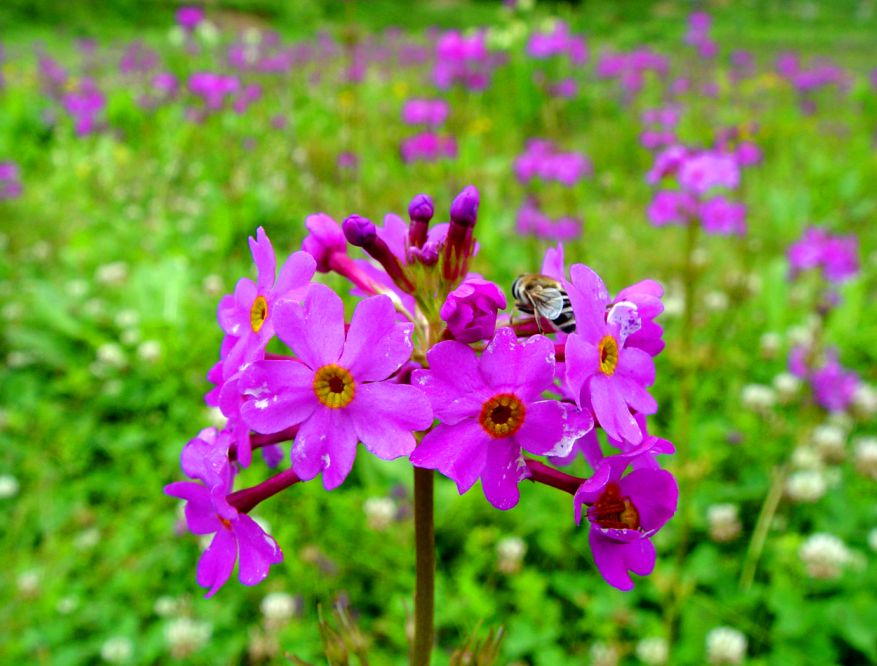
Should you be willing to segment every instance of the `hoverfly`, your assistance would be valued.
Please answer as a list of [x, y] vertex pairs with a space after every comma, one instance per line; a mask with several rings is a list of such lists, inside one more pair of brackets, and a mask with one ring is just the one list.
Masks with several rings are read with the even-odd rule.
[[542, 319], [549, 321], [553, 328], [564, 333], [571, 333], [575, 331], [575, 320], [571, 304], [568, 295], [559, 281], [545, 275], [537, 274], [524, 274], [515, 279], [512, 285], [512, 292], [517, 309], [524, 313], [534, 315], [539, 331], [542, 332]]

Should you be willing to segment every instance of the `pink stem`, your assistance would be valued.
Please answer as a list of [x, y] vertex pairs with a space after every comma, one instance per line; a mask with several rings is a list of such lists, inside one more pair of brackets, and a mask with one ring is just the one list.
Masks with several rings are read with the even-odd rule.
[[287, 469], [255, 486], [237, 491], [227, 496], [228, 503], [241, 513], [247, 513], [263, 501], [301, 481], [292, 469]]
[[553, 487], [573, 495], [575, 494], [579, 487], [585, 480], [575, 476], [567, 474], [533, 459], [525, 458], [526, 463], [531, 475], [529, 480]]

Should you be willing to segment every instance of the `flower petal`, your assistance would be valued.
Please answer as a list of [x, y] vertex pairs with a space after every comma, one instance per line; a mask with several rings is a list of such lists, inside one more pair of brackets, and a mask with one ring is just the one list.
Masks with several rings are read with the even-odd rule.
[[272, 289], [272, 300], [276, 301], [289, 299], [299, 301], [304, 298], [307, 286], [316, 271], [316, 263], [314, 259], [308, 252], [298, 251], [291, 254], [286, 260], [281, 268], [279, 276]]
[[323, 483], [326, 490], [331, 490], [341, 484], [352, 468], [356, 452], [357, 439], [349, 417], [340, 410], [320, 406], [300, 428], [292, 446], [291, 453], [293, 469], [302, 480], [312, 479], [323, 470]]
[[475, 420], [468, 420], [454, 425], [440, 424], [428, 433], [410, 456], [410, 461], [414, 466], [431, 469], [437, 469], [456, 482], [459, 493], [463, 494], [469, 490], [481, 473], [485, 464], [489, 437]]
[[312, 388], [314, 372], [298, 361], [286, 360], [265, 360], [251, 364], [244, 370], [239, 381], [239, 389], [242, 396], [249, 398], [243, 402], [240, 408], [241, 418], [256, 432], [267, 434], [277, 432], [306, 420], [318, 406], [318, 400]]
[[485, 382], [493, 389], [499, 391], [513, 391], [526, 402], [533, 400], [553, 384], [555, 359], [553, 343], [546, 337], [537, 335], [518, 342], [516, 334], [511, 328], [505, 327], [498, 330], [480, 357], [479, 370]]
[[414, 450], [416, 443], [412, 430], [424, 430], [433, 423], [432, 409], [424, 393], [414, 386], [386, 382], [357, 385], [355, 399], [347, 409], [358, 437], [369, 451], [380, 458], [387, 460], [410, 454]]
[[455, 424], [468, 417], [475, 417], [480, 413], [483, 403], [491, 397], [492, 393], [490, 388], [484, 381], [478, 371], [478, 360], [473, 350], [467, 345], [454, 341], [439, 342], [427, 355], [430, 366], [430, 370], [417, 370], [412, 375], [412, 384], [424, 391], [432, 406], [436, 417], [446, 424]]
[[365, 299], [358, 304], [353, 314], [339, 365], [349, 370], [357, 381], [379, 381], [387, 378], [401, 366], [410, 357], [413, 346], [411, 340], [412, 324], [397, 323], [395, 309], [389, 297], [381, 295]]
[[169, 495], [186, 501], [184, 512], [188, 529], [194, 534], [201, 535], [216, 532], [221, 526], [216, 513], [210, 493], [207, 488], [198, 483], [186, 481], [170, 483], [164, 488], [164, 492]]
[[520, 447], [512, 438], [504, 438], [491, 441], [487, 448], [487, 458], [481, 475], [482, 487], [486, 498], [496, 509], [507, 510], [514, 507], [519, 502], [519, 494], [518, 483], [529, 475]]
[[637, 348], [626, 347], [620, 351], [616, 373], [629, 378], [644, 386], [651, 386], [655, 380], [655, 371], [654, 362], [651, 356], [644, 351]]
[[265, 295], [270, 291], [275, 280], [276, 266], [276, 260], [274, 251], [271, 243], [261, 225], [257, 230], [256, 235], [256, 239], [249, 237], [249, 244], [255, 265], [257, 269], [257, 289], [260, 294]]
[[571, 405], [565, 405], [553, 400], [532, 403], [527, 405], [524, 422], [514, 438], [525, 450], [538, 455], [557, 456], [565, 456], [570, 453], [576, 441], [593, 428], [593, 419], [589, 413], [578, 409]]
[[631, 542], [620, 542], [606, 537], [600, 533], [599, 529], [592, 527], [589, 534], [589, 541], [596, 565], [601, 574], [608, 583], [620, 590], [627, 591], [633, 589], [634, 584], [629, 575], [628, 570], [643, 576], [649, 575], [654, 568], [655, 560], [655, 548], [649, 539], [641, 538]]
[[221, 527], [216, 533], [210, 545], [200, 558], [197, 569], [197, 581], [200, 586], [210, 588], [204, 597], [209, 598], [224, 585], [229, 578], [233, 570], [237, 554], [237, 544], [235, 538], [230, 529]]
[[338, 361], [344, 345], [344, 308], [340, 297], [325, 285], [314, 283], [308, 289], [303, 306], [289, 300], [281, 300], [275, 306], [273, 318], [275, 331], [280, 339], [292, 349], [301, 360], [313, 370]]
[[241, 583], [245, 585], [255, 585], [261, 581], [267, 576], [270, 566], [283, 560], [283, 554], [275, 540], [268, 534], [249, 516], [241, 513], [234, 525], [234, 531], [238, 542], [240, 558], [238, 576]]
[[621, 479], [620, 486], [623, 495], [628, 496], [638, 511], [642, 528], [647, 532], [656, 532], [675, 514], [678, 500], [678, 487], [672, 474], [666, 470], [654, 469], [637, 469]]
[[576, 319], [576, 331], [582, 335], [590, 342], [596, 344], [606, 334], [605, 313], [605, 307], [609, 300], [608, 292], [601, 278], [590, 268], [582, 264], [574, 264], [570, 269], [571, 282], [565, 284]]
[[592, 377], [586, 389], [589, 393], [595, 416], [600, 425], [610, 437], [632, 444], [638, 444], [642, 439], [642, 434], [633, 416], [628, 409], [627, 403], [613, 378], [598, 373]]
[[599, 350], [597, 346], [586, 341], [584, 337], [576, 333], [571, 335], [567, 339], [565, 347], [565, 382], [568, 389], [576, 401], [576, 404], [580, 407], [588, 401], [583, 399], [583, 389], [588, 379], [599, 371]]

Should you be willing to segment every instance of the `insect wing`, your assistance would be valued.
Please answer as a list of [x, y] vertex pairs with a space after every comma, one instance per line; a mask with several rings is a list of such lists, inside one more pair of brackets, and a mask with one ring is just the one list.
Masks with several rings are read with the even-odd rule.
[[565, 306], [565, 294], [559, 289], [551, 287], [549, 288], [543, 288], [530, 294], [531, 300], [538, 312], [547, 319], [554, 320], [560, 316]]

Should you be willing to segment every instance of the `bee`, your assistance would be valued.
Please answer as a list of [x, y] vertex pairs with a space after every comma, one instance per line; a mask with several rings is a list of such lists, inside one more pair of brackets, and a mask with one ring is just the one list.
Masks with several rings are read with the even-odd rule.
[[555, 330], [567, 333], [575, 332], [575, 320], [571, 304], [568, 295], [559, 281], [545, 275], [537, 274], [524, 274], [515, 279], [512, 285], [512, 292], [517, 309], [524, 313], [534, 315], [539, 331], [542, 332], [542, 319], [547, 320]]

